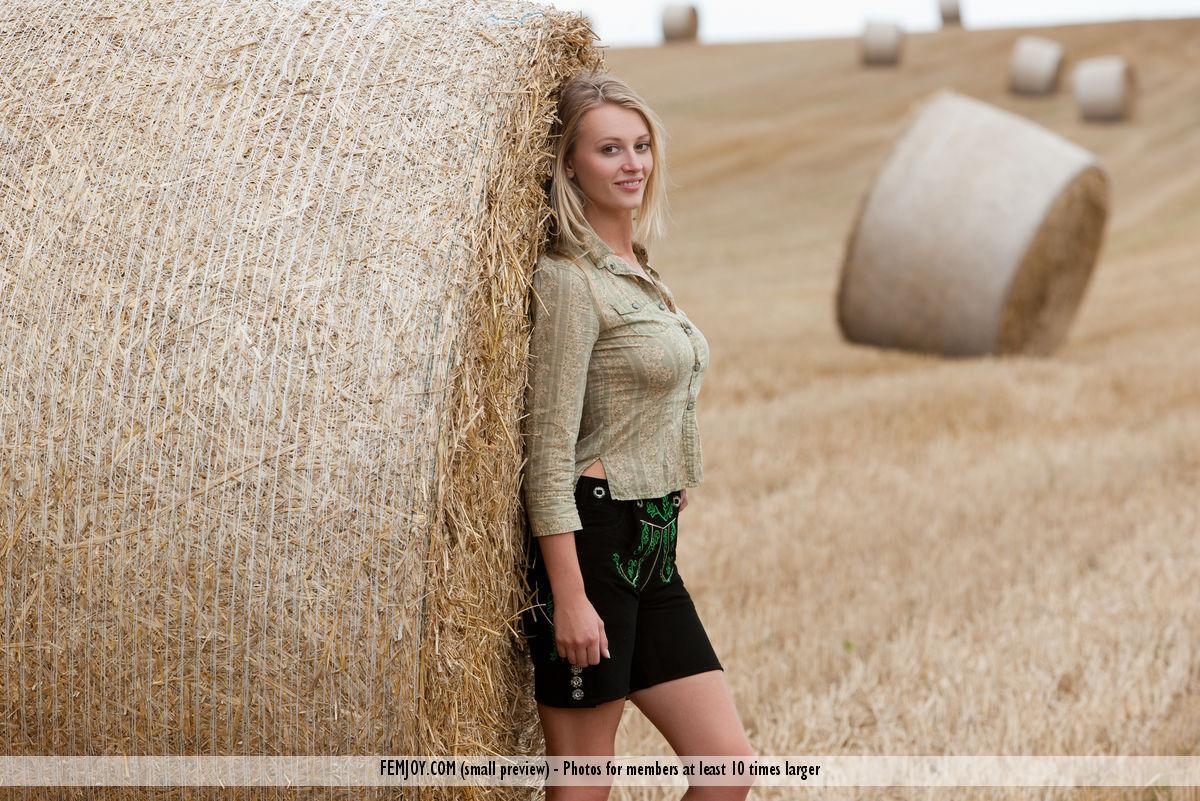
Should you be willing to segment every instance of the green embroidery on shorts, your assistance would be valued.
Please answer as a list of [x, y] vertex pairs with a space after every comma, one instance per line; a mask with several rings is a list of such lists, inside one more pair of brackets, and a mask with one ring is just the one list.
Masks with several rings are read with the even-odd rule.
[[664, 554], [659, 573], [661, 580], [665, 583], [670, 583], [675, 573], [675, 558], [677, 534], [677, 520], [672, 520], [668, 526], [663, 529], [662, 547]]
[[[675, 574], [674, 556], [677, 537], [677, 521], [676, 508], [669, 494], [660, 498], [641, 502], [648, 520], [641, 520], [641, 535], [639, 543], [632, 555], [623, 558], [619, 552], [612, 552], [612, 559], [618, 573], [632, 586], [639, 589], [645, 561], [652, 557], [663, 556], [658, 569], [659, 579], [665, 583], [670, 582]], [[667, 521], [665, 526], [651, 522], [655, 519]]]
[[665, 521], [671, 520], [675, 512], [675, 507], [671, 500], [671, 496], [668, 494], [658, 499], [654, 499], [645, 501], [645, 507], [647, 516]]
[[639, 544], [631, 556], [623, 560], [618, 552], [612, 552], [612, 559], [619, 574], [628, 582], [635, 587], [637, 587], [643, 564], [645, 560], [659, 542], [659, 533], [658, 528], [642, 520], [642, 530]]

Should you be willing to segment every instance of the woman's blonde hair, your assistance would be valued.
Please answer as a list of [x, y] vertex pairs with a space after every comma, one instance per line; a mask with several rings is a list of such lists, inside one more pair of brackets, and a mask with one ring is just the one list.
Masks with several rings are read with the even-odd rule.
[[555, 156], [546, 194], [555, 218], [547, 234], [548, 250], [561, 254], [577, 254], [584, 249], [584, 230], [590, 227], [583, 213], [586, 196], [577, 184], [565, 175], [565, 162], [577, 142], [580, 124], [585, 113], [606, 103], [617, 105], [633, 110], [641, 115], [649, 131], [653, 166], [645, 187], [642, 203], [633, 216], [633, 240], [647, 247], [665, 232], [667, 213], [666, 193], [667, 175], [664, 147], [666, 133], [660, 119], [642, 98], [624, 81], [607, 72], [589, 72], [572, 77], [561, 87], [556, 119], [551, 130], [551, 141]]

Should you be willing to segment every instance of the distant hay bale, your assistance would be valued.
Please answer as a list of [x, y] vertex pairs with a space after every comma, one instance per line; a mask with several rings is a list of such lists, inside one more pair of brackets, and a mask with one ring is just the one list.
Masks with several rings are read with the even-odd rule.
[[698, 34], [698, 12], [694, 4], [677, 4], [665, 5], [662, 15], [663, 37], [665, 42], [675, 42], [696, 41]]
[[1099, 250], [1108, 207], [1108, 178], [1093, 154], [1016, 115], [945, 90], [917, 107], [912, 120], [864, 199], [848, 240], [837, 298], [838, 324], [848, 341], [947, 355], [1048, 354], [1064, 337], [1087, 284]]
[[[10, 140], [0, 167], [0, 398], [0, 742], [5, 755], [104, 754], [236, 755], [521, 753], [538, 734], [529, 670], [511, 625], [526, 599], [517, 568], [526, 537], [519, 485], [530, 276], [540, 247], [557, 87], [580, 70], [603, 64], [582, 17], [515, 0], [379, 2], [372, 0], [175, 0], [167, 4], [109, 0], [79, 4], [18, 0], [0, 6], [0, 73], [5, 77], [0, 129]], [[145, 797], [139, 788], [107, 788], [105, 799]], [[421, 793], [431, 799], [463, 796], [452, 787]], [[362, 798], [365, 791], [345, 787], [335, 797]]]
[[939, 0], [939, 7], [943, 26], [957, 26], [961, 25], [961, 13], [959, 0]]
[[1127, 119], [1133, 115], [1136, 96], [1136, 84], [1134, 68], [1121, 56], [1103, 56], [1084, 60], [1078, 63], [1073, 72], [1073, 94], [1081, 115], [1084, 120], [1111, 121]]
[[1010, 89], [1013, 93], [1028, 95], [1041, 95], [1055, 92], [1058, 86], [1064, 55], [1064, 49], [1059, 43], [1043, 37], [1027, 35], [1019, 38], [1014, 45], [1010, 65]]
[[865, 25], [861, 40], [862, 63], [869, 65], [895, 65], [900, 61], [903, 45], [903, 30], [899, 24], [887, 21], [869, 20]]

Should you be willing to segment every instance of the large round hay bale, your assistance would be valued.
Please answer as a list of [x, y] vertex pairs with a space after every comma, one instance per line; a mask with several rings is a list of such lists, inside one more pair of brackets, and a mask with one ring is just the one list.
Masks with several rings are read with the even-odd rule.
[[1121, 56], [1103, 56], [1083, 60], [1076, 65], [1072, 77], [1074, 99], [1084, 120], [1111, 121], [1127, 119], [1133, 115], [1136, 97], [1135, 69]]
[[1019, 38], [1014, 45], [1011, 58], [1009, 88], [1014, 94], [1039, 95], [1053, 93], [1058, 87], [1064, 56], [1064, 49], [1058, 42], [1041, 36], [1026, 35]]
[[863, 63], [869, 65], [895, 65], [900, 61], [903, 47], [903, 30], [900, 25], [894, 22], [877, 20], [870, 20], [865, 23], [861, 41], [861, 54]]
[[663, 38], [665, 42], [680, 42], [693, 41], [697, 40], [699, 23], [697, 10], [694, 5], [676, 3], [665, 6], [662, 13]]
[[959, 0], [939, 0], [939, 8], [943, 26], [959, 26], [962, 24], [961, 19], [961, 12]]
[[[538, 735], [529, 668], [511, 625], [527, 599], [517, 568], [526, 536], [520, 498], [520, 403], [524, 388], [530, 276], [540, 246], [557, 86], [579, 70], [602, 63], [582, 18], [525, 2], [182, 0], [167, 3], [109, 0], [79, 4], [16, 0], [0, 5], [0, 76], [0, 128], [12, 140], [0, 163], [0, 432], [0, 748], [6, 755], [103, 754], [237, 755], [522, 753]], [[459, 798], [461, 787], [422, 791], [422, 798]], [[110, 788], [105, 799], [141, 797], [138, 788]]]
[[845, 338], [854, 342], [948, 355], [1050, 353], [1065, 335], [1089, 279], [1099, 248], [1108, 208], [1108, 179], [1093, 154], [1021, 117], [946, 90], [921, 105], [867, 194], [848, 240], [837, 298], [837, 318]]

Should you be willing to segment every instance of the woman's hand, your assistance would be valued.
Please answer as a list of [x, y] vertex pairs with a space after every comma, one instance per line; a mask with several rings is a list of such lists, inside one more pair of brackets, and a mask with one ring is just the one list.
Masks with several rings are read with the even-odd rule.
[[610, 657], [607, 638], [604, 629], [604, 623], [586, 596], [581, 595], [576, 599], [555, 605], [553, 622], [558, 653], [573, 665], [581, 667], [599, 664], [601, 654], [606, 657]]
[[681, 490], [681, 502], [679, 510], [681, 512], [685, 509], [688, 502], [687, 499], [687, 492], [686, 488]]

